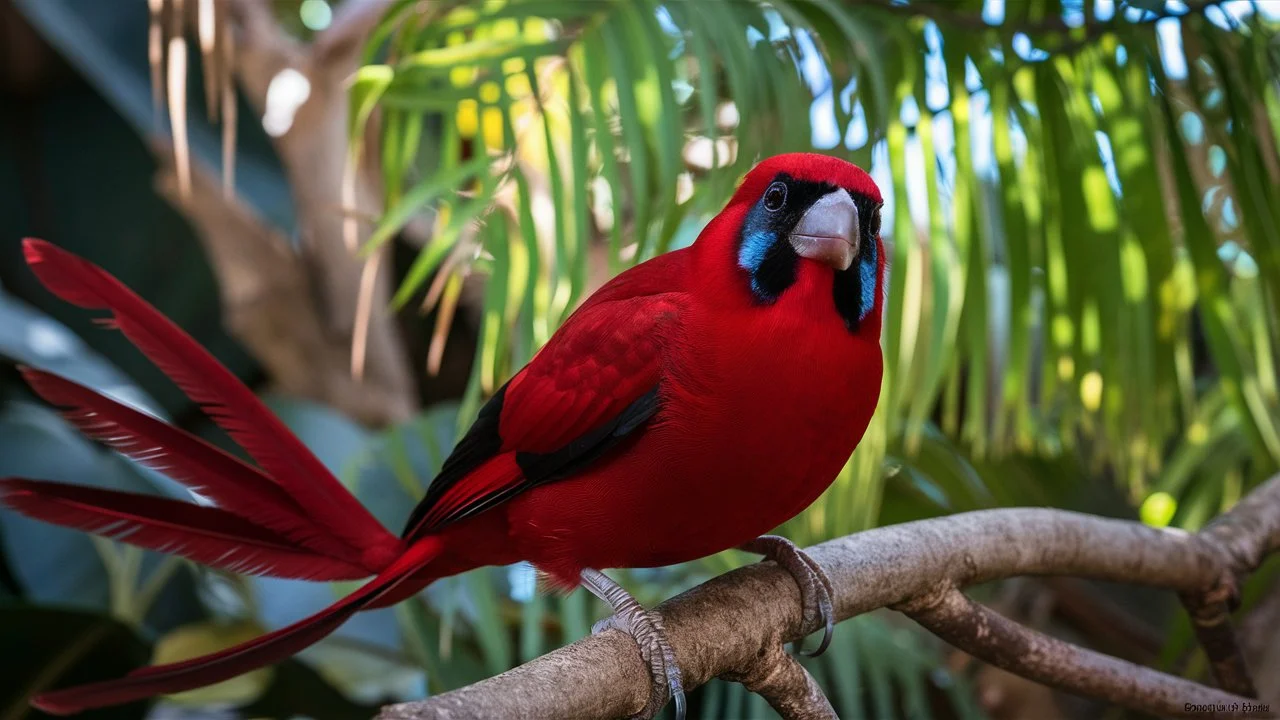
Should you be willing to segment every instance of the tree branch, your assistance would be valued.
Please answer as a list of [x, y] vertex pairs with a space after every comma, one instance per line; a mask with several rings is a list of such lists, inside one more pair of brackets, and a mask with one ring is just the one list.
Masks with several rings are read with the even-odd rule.
[[[366, 424], [378, 426], [408, 419], [416, 409], [417, 388], [394, 314], [389, 310], [390, 272], [373, 273], [389, 247], [365, 263], [344, 241], [343, 226], [347, 214], [376, 217], [381, 195], [376, 176], [364, 172], [354, 179], [352, 206], [343, 203], [343, 175], [348, 155], [346, 82], [357, 66], [361, 43], [392, 0], [349, 0], [337, 11], [333, 23], [308, 46], [293, 40], [276, 21], [269, 0], [217, 0], [222, 46], [236, 48], [220, 71], [233, 76], [258, 117], [271, 105], [268, 88], [287, 69], [304, 77], [306, 89], [286, 128], [277, 128], [273, 143], [289, 181], [301, 237], [298, 249], [236, 199], [217, 192], [209, 177], [196, 178], [201, 194], [167, 193], [171, 201], [193, 221], [222, 287], [227, 329], [252, 352], [276, 383], [288, 393], [321, 401]], [[174, 178], [167, 150], [162, 149], [159, 185], [165, 190]]]
[[1222, 589], [1199, 595], [1182, 595], [1182, 601], [1190, 616], [1195, 634], [1208, 659], [1215, 678], [1220, 687], [1235, 694], [1256, 699], [1258, 695], [1231, 622], [1229, 606]]
[[1280, 625], [1280, 583], [1272, 577], [1271, 586], [1240, 621], [1240, 636], [1246, 657], [1258, 680], [1256, 689], [1260, 701], [1280, 707], [1280, 645], [1275, 642], [1275, 628]]
[[930, 594], [916, 598], [896, 607], [936, 635], [959, 648], [997, 667], [1062, 690], [1164, 715], [1185, 715], [1189, 706], [1227, 706], [1241, 699], [1237, 696], [1079, 647], [1027, 628], [972, 601], [952, 585], [945, 584]]
[[784, 717], [794, 720], [839, 720], [838, 716], [812, 675], [778, 642], [765, 648], [765, 652], [759, 654], [757, 661], [744, 673], [726, 673], [723, 677], [727, 680], [742, 683], [747, 689], [764, 697], [775, 710]]
[[187, 200], [182, 199], [172, 155], [161, 142], [154, 142], [154, 151], [159, 163], [156, 184], [158, 193], [182, 210], [197, 231], [218, 280], [224, 326], [261, 364], [277, 389], [289, 395], [313, 399], [339, 409], [352, 418], [375, 426], [385, 423], [389, 412], [407, 412], [403, 389], [382, 383], [358, 382], [348, 371], [349, 342], [333, 335], [317, 311], [315, 282], [305, 257], [292, 249], [287, 239], [238, 199], [219, 192], [216, 176], [198, 160], [192, 164], [193, 195]]
[[[1279, 475], [1260, 486], [1223, 517], [1199, 534], [1051, 509], [986, 510], [874, 529], [814, 546], [808, 552], [832, 579], [838, 619], [843, 620], [882, 607], [907, 606], [936, 619], [948, 617], [951, 605], [931, 615], [908, 602], [937, 594], [940, 586], [955, 588], [1023, 575], [1066, 575], [1164, 588], [1185, 594], [1204, 594], [1218, 586], [1225, 574], [1243, 578], [1280, 544], [1280, 479]], [[419, 702], [388, 706], [381, 719], [451, 718], [624, 717], [639, 711], [647, 698], [649, 677], [632, 640], [620, 632], [610, 631], [580, 641], [480, 683]], [[799, 592], [791, 577], [770, 562], [741, 567], [659, 605], [669, 640], [680, 663], [686, 690], [718, 677], [758, 678], [760, 658], [803, 635]], [[1094, 693], [1109, 687], [1114, 701], [1140, 711], [1183, 714], [1186, 703], [1249, 702], [1243, 698], [1073, 647], [1066, 658], [1115, 677], [1057, 683], [1076, 692]], [[794, 671], [779, 665], [774, 702], [789, 717], [825, 717], [813, 702], [795, 702], [800, 682]], [[999, 617], [1004, 638], [1025, 643], [1050, 641]], [[1007, 669], [1037, 679], [1036, 670], [1019, 659]], [[986, 658], [991, 654], [977, 645], [969, 651]], [[756, 684], [771, 692], [767, 679]]]

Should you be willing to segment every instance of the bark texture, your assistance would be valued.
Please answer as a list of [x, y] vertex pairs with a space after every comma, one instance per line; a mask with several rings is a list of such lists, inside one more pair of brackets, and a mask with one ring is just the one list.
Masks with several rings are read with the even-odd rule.
[[[1201, 707], [1257, 701], [1094, 652], [1035, 632], [967, 599], [959, 590], [968, 585], [1024, 575], [1070, 576], [1158, 587], [1211, 603], [1228, 601], [1221, 588], [1234, 588], [1280, 545], [1280, 479], [1278, 475], [1257, 488], [1229, 512], [1198, 534], [1058, 510], [1024, 508], [980, 511], [874, 529], [814, 546], [807, 551], [832, 579], [837, 616], [842, 620], [879, 608], [896, 608], [970, 654], [1019, 675], [1065, 690], [1162, 716], [1199, 714]], [[799, 590], [789, 575], [770, 562], [743, 567], [692, 589], [658, 606], [670, 641], [682, 668], [686, 690], [718, 677], [744, 682], [787, 718], [834, 718], [834, 712], [815, 684], [781, 646], [803, 636]], [[383, 720], [514, 718], [614, 718], [632, 715], [645, 705], [650, 680], [633, 641], [618, 631], [591, 636], [483, 682], [419, 702], [387, 706], [379, 717]], [[1216, 657], [1238, 656], [1235, 636], [1215, 625]], [[1243, 674], [1218, 680], [1243, 687], [1249, 676], [1242, 662], [1229, 671]]]

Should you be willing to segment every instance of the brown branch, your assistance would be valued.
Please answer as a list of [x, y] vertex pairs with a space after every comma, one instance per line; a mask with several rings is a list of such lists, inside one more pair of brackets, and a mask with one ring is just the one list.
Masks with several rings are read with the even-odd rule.
[[[378, 426], [407, 419], [416, 409], [417, 388], [393, 313], [389, 309], [390, 273], [365, 273], [365, 265], [342, 240], [345, 213], [377, 217], [381, 193], [376, 176], [364, 172], [356, 179], [354, 207], [344, 207], [341, 184], [348, 152], [346, 82], [356, 68], [361, 44], [391, 0], [352, 0], [342, 5], [331, 26], [307, 46], [289, 37], [275, 19], [269, 0], [217, 0], [220, 41], [227, 56], [218, 72], [235, 80], [260, 118], [267, 105], [270, 83], [287, 69], [303, 75], [309, 91], [286, 130], [272, 141], [290, 183], [301, 241], [299, 251], [231, 195], [200, 177], [200, 195], [170, 194], [170, 199], [193, 221], [221, 284], [228, 329], [256, 358], [285, 392], [322, 401], [365, 423]], [[161, 149], [161, 188], [170, 185], [168, 149]], [[360, 372], [352, 377], [352, 347], [362, 348]], [[365, 313], [358, 314], [359, 298], [363, 297]], [[229, 85], [221, 90], [233, 100]], [[361, 274], [367, 278], [361, 297]], [[235, 156], [224, 153], [224, 163]]]
[[365, 40], [393, 4], [390, 0], [345, 0], [336, 10], [330, 26], [316, 38], [311, 47], [311, 56], [314, 63], [326, 65], [332, 63], [340, 67], [348, 66], [355, 61], [363, 46]]
[[1236, 588], [1240, 577], [1257, 569], [1266, 557], [1280, 548], [1280, 478], [1273, 477], [1240, 500], [1230, 511], [1210, 522], [1198, 535], [1208, 547], [1219, 553], [1226, 569], [1237, 576], [1231, 586]]
[[1079, 647], [1027, 628], [972, 601], [952, 585], [944, 584], [931, 593], [913, 599], [896, 607], [936, 635], [957, 647], [995, 666], [1058, 689], [1164, 715], [1185, 715], [1190, 706], [1211, 707], [1239, 702], [1238, 696]]
[[[1280, 545], [1280, 479], [1279, 475], [1260, 486], [1211, 527], [1197, 535], [1130, 522], [1050, 509], [1009, 509], [980, 511], [874, 529], [818, 545], [807, 551], [832, 580], [839, 620], [880, 608], [897, 606], [937, 592], [940, 582], [955, 588], [1023, 575], [1066, 575], [1164, 588], [1185, 594], [1202, 594], [1219, 585], [1225, 572], [1240, 577], [1254, 570], [1266, 554]], [[574, 643], [489, 680], [423, 701], [384, 708], [383, 719], [433, 718], [546, 717], [606, 718], [627, 716], [641, 710], [647, 697], [649, 680], [633, 641], [619, 632], [606, 632]], [[688, 690], [717, 677], [750, 677], [762, 654], [803, 634], [799, 593], [790, 576], [769, 562], [741, 568], [690, 590], [658, 606]], [[1179, 703], [1215, 702], [1228, 694], [1125, 663], [1113, 666], [1133, 688], [1119, 701], [1136, 710], [1168, 715], [1171, 686], [1187, 691]], [[1232, 702], [1247, 703], [1249, 698], [1229, 696]], [[1009, 669], [1028, 675], [1017, 662]]]
[[816, 681], [793, 655], [786, 652], [782, 643], [776, 642], [767, 646], [745, 673], [727, 673], [723, 675], [724, 679], [742, 683], [747, 689], [764, 697], [775, 710], [784, 717], [793, 720], [838, 720], [838, 716]]
[[1194, 632], [1210, 663], [1214, 676], [1220, 687], [1234, 694], [1254, 698], [1258, 696], [1243, 653], [1232, 625], [1225, 591], [1220, 589], [1197, 595], [1183, 595], [1182, 600], [1191, 619]]
[[160, 166], [157, 175], [157, 191], [185, 212], [200, 236], [219, 284], [223, 322], [227, 330], [259, 361], [278, 390], [290, 395], [313, 399], [337, 408], [353, 418], [375, 425], [384, 421], [388, 410], [406, 403], [390, 389], [354, 380], [348, 370], [348, 346], [329, 332], [315, 306], [315, 284], [304, 257], [291, 249], [288, 240], [239, 200], [221, 193], [217, 179], [203, 163], [193, 163], [193, 192], [190, 200], [182, 201], [172, 155], [159, 140], [153, 144]]
[[1150, 661], [1158, 657], [1165, 642], [1164, 636], [1144, 617], [1139, 616], [1120, 606], [1100, 593], [1086, 582], [1072, 578], [1045, 578], [1044, 585], [1052, 593], [1054, 613], [1091, 639], [1107, 643], [1114, 653], [1134, 662]]
[[1271, 585], [1243, 618], [1240, 623], [1240, 633], [1245, 655], [1258, 680], [1257, 686], [1259, 701], [1280, 707], [1280, 644], [1275, 642], [1276, 627], [1280, 626], [1280, 583], [1273, 579]]
[[1181, 598], [1191, 618], [1194, 631], [1206, 655], [1218, 684], [1230, 692], [1252, 698], [1258, 695], [1229, 614], [1239, 604], [1239, 585], [1243, 575], [1260, 565], [1267, 554], [1280, 547], [1280, 512], [1260, 501], [1256, 493], [1245, 498], [1229, 513], [1209, 524], [1199, 535], [1215, 551], [1221, 555], [1224, 571], [1218, 583], [1200, 593], [1182, 594]]

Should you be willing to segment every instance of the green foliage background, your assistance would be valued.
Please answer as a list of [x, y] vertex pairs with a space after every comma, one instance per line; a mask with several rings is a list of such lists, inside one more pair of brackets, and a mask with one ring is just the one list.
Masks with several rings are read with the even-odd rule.
[[[1049, 504], [1195, 530], [1277, 469], [1280, 413], [1275, 357], [1280, 331], [1280, 134], [1274, 17], [1245, 2], [1025, 2], [845, 0], [712, 1], [536, 0], [436, 3], [397, 0], [375, 32], [351, 87], [351, 165], [382, 172], [386, 207], [365, 249], [394, 241], [409, 219], [426, 216], [433, 236], [405, 268], [394, 303], [412, 313], [435, 281], [434, 302], [455, 302], [470, 276], [484, 277], [479, 340], [469, 386], [459, 403], [433, 407], [406, 425], [373, 432], [316, 405], [275, 397], [272, 406], [389, 526], [397, 528], [482, 399], [529, 358], [593, 286], [593, 258], [602, 256], [609, 273], [689, 242], [725, 201], [741, 173], [762, 156], [816, 147], [872, 169], [889, 199], [885, 225], [893, 270], [883, 343], [887, 369], [879, 412], [862, 444], [826, 495], [781, 531], [804, 545], [878, 525], [985, 507]], [[582, 636], [605, 610], [581, 592], [560, 598], [532, 592], [531, 570], [491, 568], [439, 582], [419, 599], [359, 619], [297, 663], [185, 700], [200, 706], [221, 699], [266, 709], [322, 687], [335, 695], [315, 717], [360, 715], [379, 700], [458, 688]], [[330, 601], [335, 589], [216, 575], [1, 515], [10, 580], [3, 624], [44, 622], [56, 604], [121, 624], [96, 635], [136, 666], [153, 643], [208, 643], [282, 624]], [[807, 662], [844, 717], [979, 716], [965, 675], [944, 670], [937, 642], [885, 613], [843, 623], [827, 656]], [[155, 377], [98, 335], [75, 340], [73, 313], [30, 305], [29, 280], [6, 270], [0, 352], [185, 419], [190, 409], [168, 394], [149, 398]], [[18, 474], [176, 493], [173, 484], [82, 441], [4, 376], [0, 475]], [[58, 241], [97, 260], [186, 322], [245, 378], [257, 371], [219, 332], [209, 275], [186, 228], [173, 219], [163, 243], [191, 258], [179, 275], [200, 281], [163, 287], [122, 260], [148, 252], [121, 230], [98, 246], [83, 237], [102, 228], [62, 229]], [[139, 40], [125, 31], [96, 46], [68, 32], [66, 23], [101, 24], [87, 4], [19, 2], [26, 15], [83, 70]], [[293, 223], [285, 182], [258, 127], [242, 124], [241, 191], [283, 228]], [[650, 604], [752, 558], [731, 551], [688, 566], [619, 575]], [[695, 695], [695, 712], [706, 718], [767, 717], [772, 712], [738, 686], [717, 681]], [[138, 133], [146, 132], [149, 108], [124, 71], [93, 86]], [[1179, 613], [1155, 613], [1170, 661], [1191, 647]], [[86, 650], [71, 644], [49, 666], [80, 662]], [[102, 678], [121, 671], [108, 662], [85, 659]], [[6, 238], [30, 231], [29, 221], [6, 223]], [[299, 2], [276, 3], [282, 18], [295, 18]], [[17, 717], [30, 682], [13, 694]]]

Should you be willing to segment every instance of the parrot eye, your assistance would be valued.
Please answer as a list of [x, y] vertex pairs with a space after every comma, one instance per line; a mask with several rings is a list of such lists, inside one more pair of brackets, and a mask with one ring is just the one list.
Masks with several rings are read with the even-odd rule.
[[868, 226], [869, 234], [872, 240], [876, 238], [880, 235], [881, 227], [881, 208], [877, 206], [874, 208], [868, 221]]
[[769, 186], [764, 195], [763, 199], [764, 207], [771, 212], [775, 212], [781, 209], [785, 202], [787, 195], [787, 188], [785, 184], [781, 182], [775, 182]]

